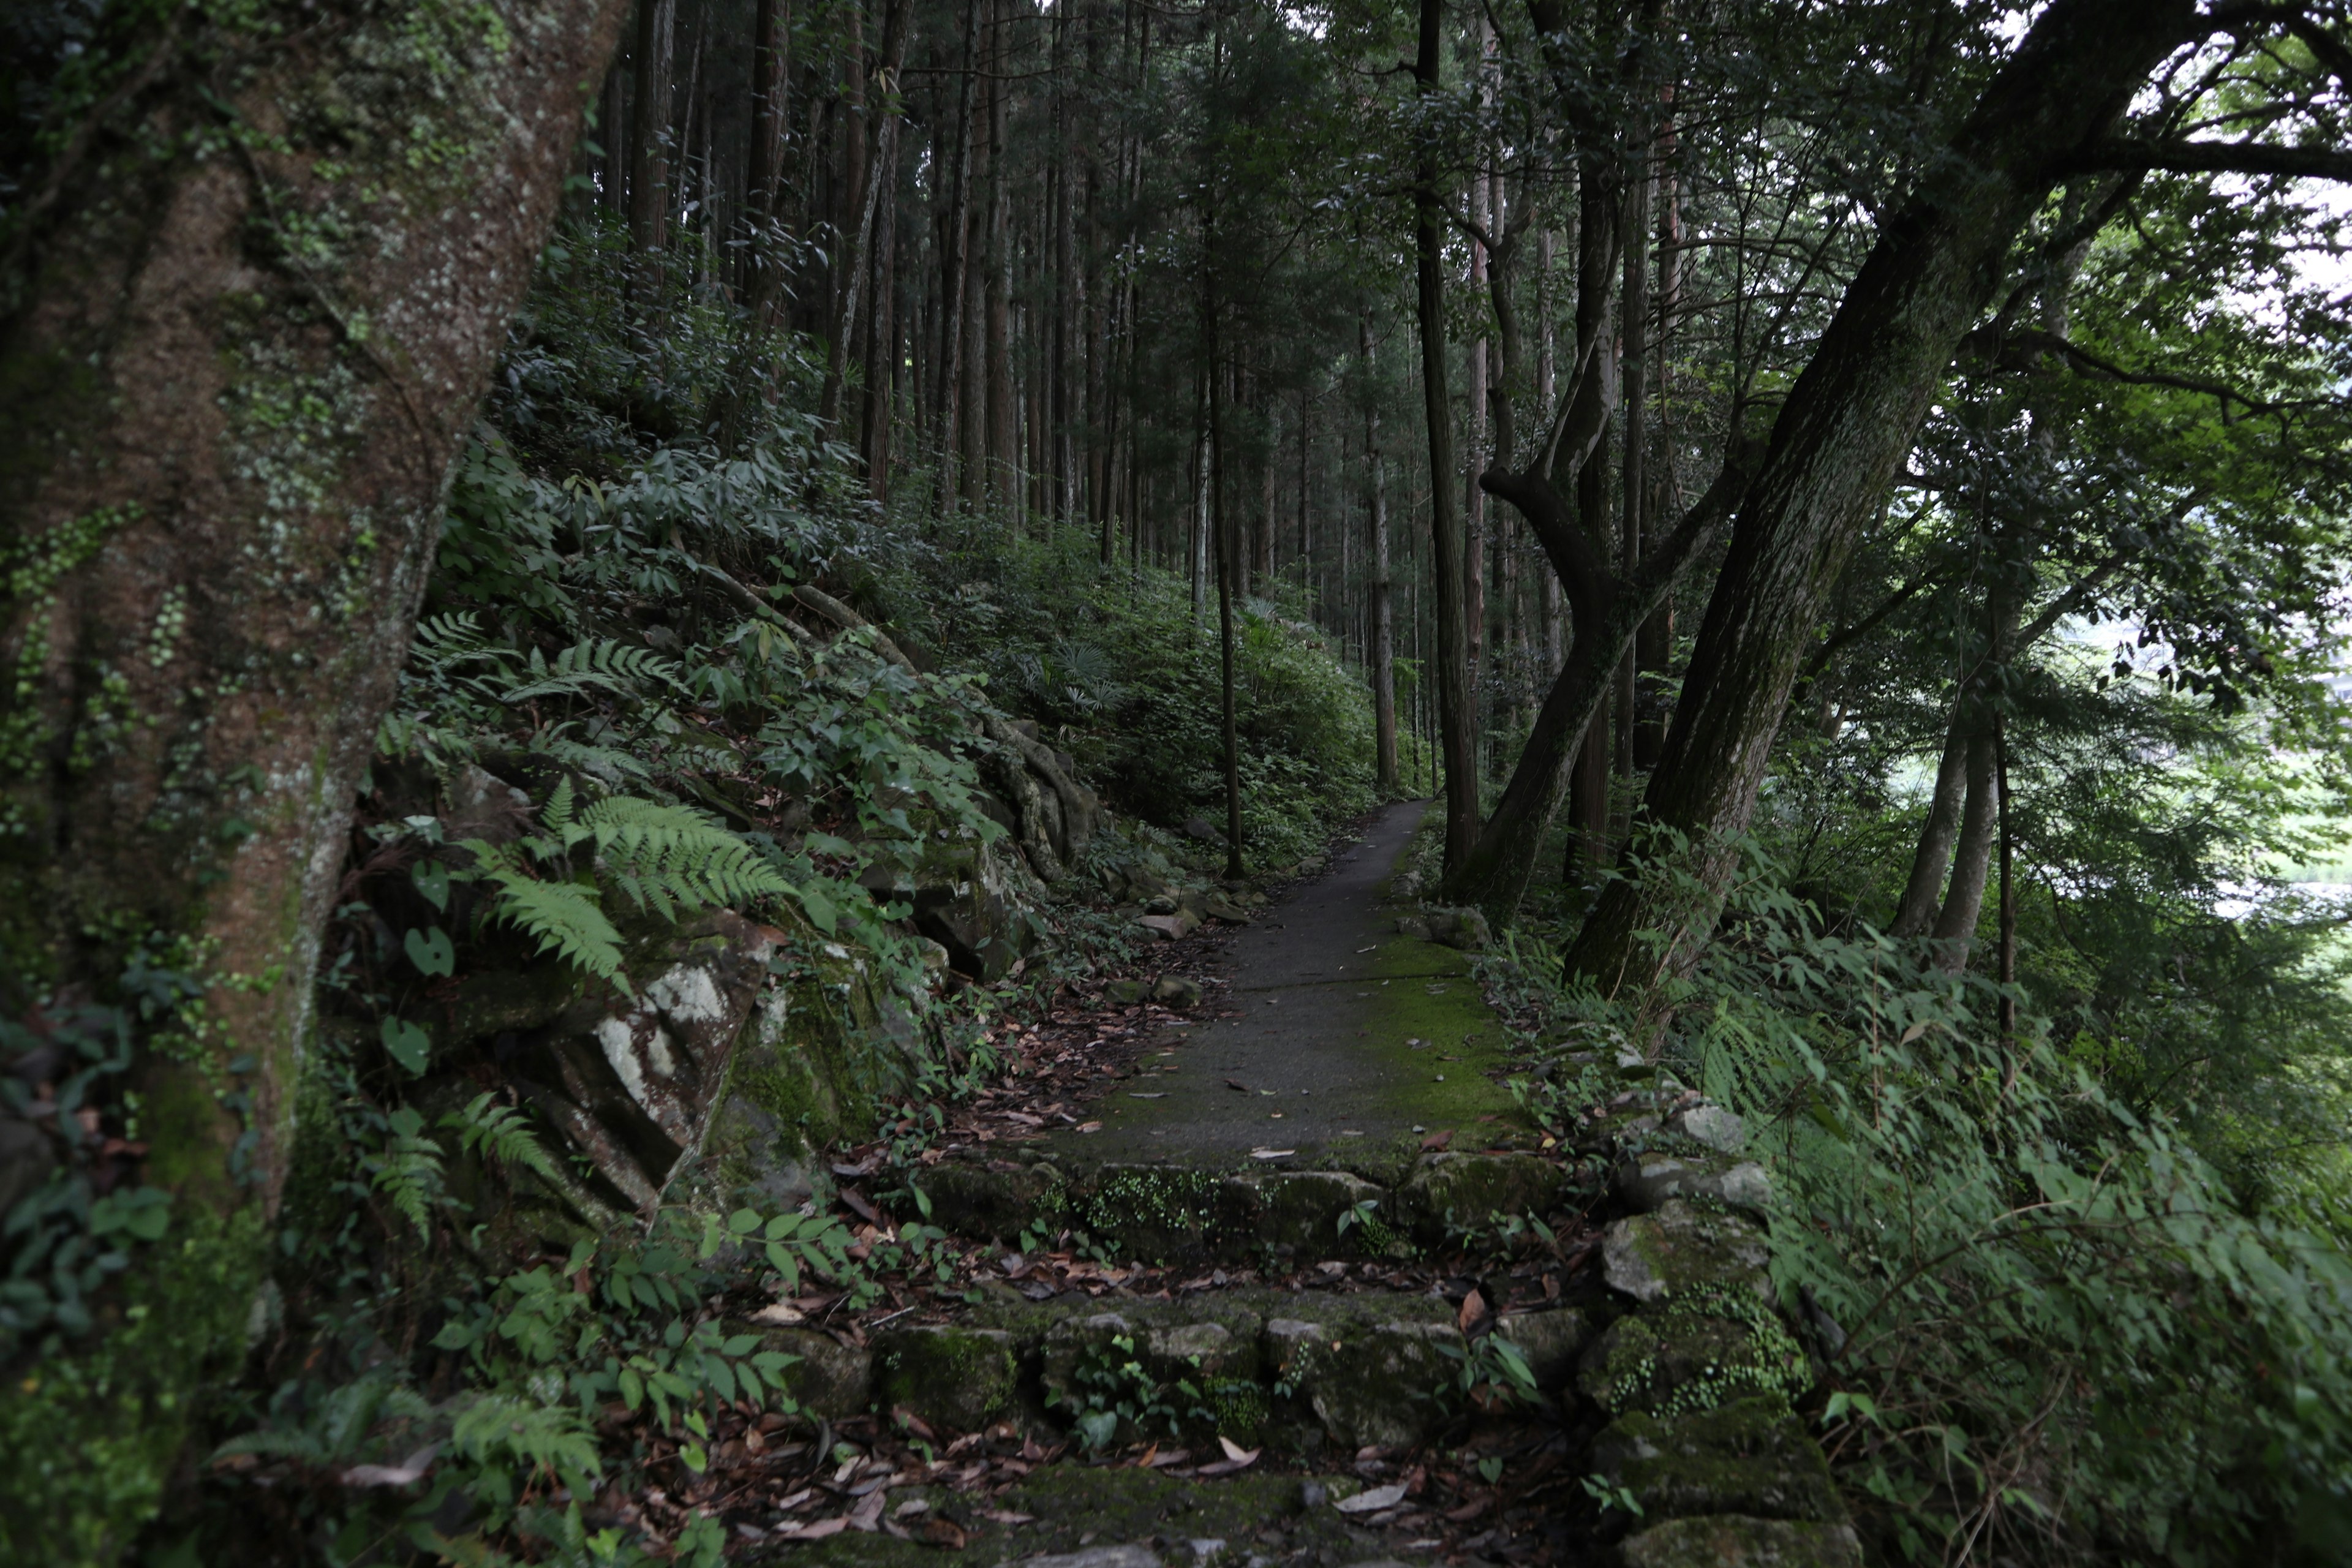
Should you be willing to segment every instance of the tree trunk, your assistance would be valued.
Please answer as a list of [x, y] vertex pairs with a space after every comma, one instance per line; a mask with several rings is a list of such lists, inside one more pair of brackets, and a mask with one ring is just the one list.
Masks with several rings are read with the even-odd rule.
[[[486, 15], [321, 0], [304, 26], [264, 36], [176, 16], [134, 46], [152, 53], [148, 89], [104, 107], [23, 208], [0, 266], [0, 417], [16, 456], [0, 475], [0, 548], [13, 563], [0, 653], [13, 677], [0, 720], [0, 1016], [69, 1039], [85, 1007], [120, 1008], [131, 1034], [131, 1068], [85, 1100], [103, 1136], [126, 1136], [124, 1091], [136, 1091], [144, 1181], [172, 1195], [168, 1231], [102, 1289], [88, 1333], [33, 1336], [36, 1360], [9, 1369], [0, 1437], [0, 1558], [30, 1563], [113, 1560], [151, 1514], [209, 1378], [234, 1370], [286, 1179], [319, 941], [335, 898], [355, 796], [400, 670], [438, 534], [445, 485], [558, 205], [561, 185], [625, 13], [619, 0], [552, 0], [509, 35]], [[203, 1001], [152, 1015], [156, 971], [179, 971]]]
[[1233, 610], [1236, 555], [1223, 480], [1223, 377], [1219, 362], [1219, 309], [1214, 281], [1215, 230], [1213, 223], [1206, 232], [1202, 260], [1203, 321], [1207, 356], [1210, 523], [1213, 529], [1219, 616], [1221, 727], [1227, 841], [1225, 878], [1236, 881], [1244, 877], [1242, 808], [1238, 772], [1234, 630]]
[[1645, 805], [1650, 820], [1693, 843], [1697, 894], [1685, 897], [1663, 878], [1610, 885], [1570, 950], [1569, 964], [1609, 991], [1644, 986], [1689, 961], [1712, 928], [1769, 760], [1770, 745], [1823, 601], [1905, 454], [1956, 349], [2002, 280], [2009, 244], [2080, 149], [2114, 121], [2153, 66], [2191, 36], [2197, 13], [2189, 0], [2053, 0], [1991, 83], [1921, 190], [1891, 217], [1776, 419], [1769, 458], [1742, 508]]
[[[1478, 837], [1479, 811], [1475, 700], [1469, 672], [1469, 643], [1464, 612], [1463, 529], [1455, 506], [1451, 404], [1446, 384], [1443, 255], [1444, 221], [1439, 168], [1433, 150], [1423, 150], [1414, 194], [1418, 313], [1427, 437], [1431, 466], [1438, 713], [1444, 774], [1444, 864], [1449, 872], [1466, 858]], [[1421, 0], [1415, 79], [1420, 92], [1433, 93], [1439, 89], [1444, 13], [1442, 0]]]
[[762, 331], [774, 326], [782, 292], [784, 260], [774, 241], [782, 215], [783, 160], [789, 123], [791, 0], [758, 0], [754, 17], [753, 121], [750, 158], [748, 217], [754, 237], [746, 253], [751, 271], [750, 303], [753, 330]]
[[980, 54], [981, 0], [966, 0], [963, 64], [959, 89], [956, 152], [943, 242], [942, 302], [936, 417], [938, 514], [943, 518], [951, 510], [958, 489], [959, 434], [966, 418], [963, 385], [965, 375], [966, 301], [970, 291], [970, 195], [973, 174], [975, 97]]
[[1937, 967], [1953, 973], [1964, 968], [1980, 916], [1997, 823], [1995, 753], [1990, 730], [1979, 726], [1968, 738], [1965, 753], [1967, 791], [1946, 899], [1931, 931]]
[[1382, 800], [1396, 799], [1400, 792], [1394, 673], [1391, 568], [1383, 452], [1381, 444], [1380, 405], [1376, 394], [1370, 308], [1367, 305], [1359, 314], [1359, 363], [1364, 385], [1364, 454], [1367, 473], [1370, 572], [1369, 618], [1370, 663], [1375, 707], [1376, 789]]
[[631, 247], [638, 260], [637, 278], [640, 289], [647, 295], [658, 287], [661, 251], [666, 244], [671, 199], [671, 174], [674, 43], [677, 0], [640, 0], [634, 52], [633, 110], [629, 203]]
[[1934, 921], [1951, 859], [1968, 781], [1969, 742], [1963, 719], [1965, 694], [1950, 722], [1929, 805], [1906, 884], [1889, 930], [1891, 935], [1906, 938], [1922, 935]]

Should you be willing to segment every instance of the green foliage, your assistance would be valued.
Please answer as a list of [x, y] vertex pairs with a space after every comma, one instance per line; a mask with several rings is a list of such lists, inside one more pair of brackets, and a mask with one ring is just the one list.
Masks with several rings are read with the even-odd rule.
[[744, 841], [688, 808], [625, 796], [606, 797], [577, 810], [571, 779], [560, 782], [541, 813], [542, 832], [508, 843], [466, 840], [476, 864], [464, 876], [487, 881], [498, 890], [486, 913], [517, 926], [538, 941], [541, 949], [626, 989], [620, 934], [601, 908], [598, 877], [671, 923], [700, 910], [728, 903], [754, 904], [797, 891]]
[[1111, 1446], [1121, 1433], [1160, 1431], [1171, 1436], [1179, 1436], [1187, 1422], [1214, 1422], [1200, 1385], [1192, 1378], [1159, 1379], [1145, 1366], [1133, 1337], [1116, 1333], [1104, 1344], [1088, 1346], [1072, 1365], [1069, 1386], [1054, 1396], [1055, 1405], [1069, 1414], [1074, 1430], [1088, 1452], [1098, 1453]]
[[1685, 982], [1639, 1006], [1563, 998], [1550, 1019], [1601, 1037], [1663, 1038], [1675, 1070], [1748, 1117], [1752, 1146], [1775, 1173], [1774, 1274], [1790, 1299], [1811, 1302], [1835, 1394], [1831, 1450], [1893, 1552], [1921, 1561], [1976, 1551], [2074, 1558], [2102, 1539], [2143, 1560], [2221, 1564], [2259, 1553], [2326, 1560], [2351, 1521], [2352, 1271], [2342, 1237], [2242, 1209], [2168, 1116], [2124, 1104], [2063, 1057], [2048, 1019], [2023, 1008], [2013, 1035], [1998, 1030], [1996, 986], [1922, 966], [1913, 950], [1869, 931], [1836, 937], [1760, 863], [1749, 865], [1726, 929]]
[[[1116, 807], [1168, 828], [1196, 814], [1223, 824], [1219, 648], [1213, 621], [1195, 621], [1183, 580], [1154, 567], [1102, 569], [1076, 539], [1066, 534], [1048, 542], [974, 539], [934, 563], [918, 563], [893, 611], [954, 657], [985, 671], [992, 698], [1043, 725]], [[1370, 805], [1371, 708], [1369, 689], [1333, 656], [1321, 633], [1264, 599], [1236, 605], [1236, 694], [1245, 854], [1253, 866], [1289, 864], [1319, 848], [1334, 824]]]

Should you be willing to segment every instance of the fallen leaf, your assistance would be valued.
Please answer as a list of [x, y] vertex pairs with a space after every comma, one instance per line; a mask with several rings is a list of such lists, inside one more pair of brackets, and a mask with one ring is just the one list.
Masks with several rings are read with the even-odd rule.
[[1292, 1157], [1296, 1154], [1296, 1149], [1276, 1149], [1261, 1147], [1251, 1150], [1251, 1158], [1261, 1161], [1271, 1161]]
[[1090, 1121], [1077, 1125], [1076, 1130], [1082, 1134], [1088, 1134], [1097, 1132], [1102, 1129], [1103, 1123], [1098, 1121]]
[[1336, 1502], [1333, 1506], [1340, 1512], [1352, 1515], [1374, 1512], [1395, 1505], [1402, 1501], [1406, 1494], [1406, 1488], [1401, 1484], [1392, 1484], [1366, 1491]]
[[795, 1307], [782, 1302], [776, 1302], [761, 1308], [750, 1315], [750, 1322], [769, 1326], [793, 1326], [806, 1322], [806, 1314]]
[[842, 1188], [838, 1194], [840, 1201], [869, 1223], [878, 1226], [883, 1223], [878, 1210], [861, 1194], [854, 1188]]
[[1225, 1080], [1227, 1087], [1241, 1092], [1248, 1092], [1246, 1086], [1237, 1080], [1229, 1079]]
[[1031, 1514], [1005, 1510], [977, 1510], [977, 1517], [997, 1523], [1013, 1526], [1033, 1522], [1036, 1517]]
[[1149, 1092], [1138, 1092], [1130, 1091], [1129, 1098], [1146, 1100], [1152, 1100], [1166, 1097], [1165, 1091]]
[[776, 1532], [776, 1539], [786, 1541], [816, 1541], [827, 1539], [843, 1531], [849, 1527], [850, 1520], [846, 1515], [783, 1529]]
[[942, 1517], [929, 1519], [922, 1527], [919, 1538], [929, 1545], [960, 1551], [965, 1548], [968, 1539], [966, 1531], [953, 1521]]
[[1227, 1458], [1236, 1463], [1244, 1465], [1254, 1462], [1261, 1451], [1257, 1449], [1245, 1449], [1225, 1436], [1220, 1435], [1218, 1441]]
[[1457, 1327], [1465, 1336], [1471, 1336], [1485, 1323], [1491, 1314], [1486, 1300], [1481, 1290], [1473, 1288], [1464, 1298], [1457, 1315]]
[[1157, 1453], [1145, 1461], [1150, 1468], [1162, 1468], [1181, 1465], [1190, 1458], [1189, 1449], [1179, 1448], [1161, 1453]]
[[1490, 1493], [1477, 1498], [1444, 1514], [1444, 1518], [1451, 1522], [1461, 1523], [1475, 1520], [1491, 1507], [1495, 1500], [1494, 1495]]
[[870, 1533], [877, 1531], [882, 1511], [887, 1500], [887, 1490], [877, 1489], [862, 1498], [847, 1517], [849, 1527]]
[[1424, 1151], [1444, 1151], [1448, 1145], [1453, 1135], [1453, 1129], [1446, 1129], [1429, 1134], [1422, 1140], [1421, 1148]]

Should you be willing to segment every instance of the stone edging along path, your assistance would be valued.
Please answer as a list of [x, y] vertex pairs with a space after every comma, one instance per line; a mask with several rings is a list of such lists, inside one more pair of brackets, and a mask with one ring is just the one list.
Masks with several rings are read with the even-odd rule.
[[[766, 1330], [769, 1345], [800, 1357], [795, 1393], [818, 1431], [774, 1434], [809, 1478], [768, 1527], [738, 1526], [753, 1559], [831, 1564], [938, 1563], [941, 1547], [978, 1563], [1071, 1568], [1263, 1568], [1404, 1562], [1609, 1563], [1641, 1568], [1859, 1565], [1861, 1551], [1821, 1449], [1788, 1400], [1812, 1380], [1807, 1355], [1776, 1307], [1758, 1214], [1769, 1194], [1737, 1118], [1640, 1063], [1597, 1064], [1616, 1081], [1568, 1148], [1543, 1149], [1497, 1084], [1505, 1037], [1458, 952], [1395, 931], [1416, 913], [1385, 896], [1420, 808], [1387, 812], [1325, 879], [1294, 891], [1233, 945], [1223, 1016], [1194, 1026], [1157, 1069], [1128, 1079], [1098, 1131], [941, 1162], [922, 1178], [937, 1226], [1004, 1247], [1004, 1279], [972, 1289], [962, 1308], [850, 1333], [803, 1324]], [[1107, 1257], [1203, 1270], [1174, 1290], [1093, 1295], [1024, 1280], [1023, 1241], [1076, 1230]], [[1478, 1237], [1541, 1219], [1556, 1239], [1549, 1258], [1516, 1266]], [[1507, 1352], [1523, 1360], [1539, 1403], [1517, 1408], [1486, 1394]], [[831, 1448], [835, 1425], [876, 1435], [864, 1451]], [[1310, 1281], [1299, 1289], [1241, 1283], [1233, 1273]], [[1433, 1258], [1459, 1272], [1415, 1289], [1391, 1281], [1429, 1278]], [[1100, 1457], [1086, 1459], [1073, 1432], [1091, 1432]]]

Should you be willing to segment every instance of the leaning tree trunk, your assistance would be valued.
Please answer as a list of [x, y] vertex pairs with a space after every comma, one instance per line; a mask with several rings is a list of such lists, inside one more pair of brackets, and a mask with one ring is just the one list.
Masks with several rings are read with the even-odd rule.
[[1687, 672], [1673, 726], [1643, 804], [1651, 825], [1687, 839], [1696, 858], [1693, 881], [1662, 877], [1612, 883], [1568, 952], [1569, 966], [1610, 992], [1643, 986], [1689, 960], [1712, 928], [1768, 765], [1772, 741], [1825, 597], [1885, 489], [1894, 479], [1956, 349], [2001, 282], [2011, 241], [2079, 153], [2115, 121], [2155, 64], [2193, 35], [2197, 14], [2190, 0], [2054, 0], [1992, 81], [1922, 188], [1887, 224], [1777, 419], [1767, 460], [1744, 504]]
[[1951, 861], [1968, 780], [1969, 738], [1966, 726], [1967, 695], [1964, 691], [1948, 727], [1945, 746], [1907, 881], [1888, 931], [1895, 937], [1909, 938], [1924, 934], [1935, 921]]
[[178, 9], [170, 26], [100, 42], [124, 60], [126, 91], [94, 109], [12, 216], [0, 256], [1, 549], [8, 562], [0, 647], [11, 677], [0, 713], [0, 1016], [53, 1045], [128, 1029], [128, 1069], [96, 1084], [81, 1119], [16, 1121], [10, 1148], [38, 1147], [34, 1181], [169, 1194], [169, 1227], [89, 1301], [89, 1328], [68, 1314], [23, 1336], [0, 1403], [0, 1559], [32, 1563], [110, 1561], [152, 1510], [205, 1382], [236, 1359], [285, 1174], [316, 952], [377, 725], [392, 699], [438, 531], [446, 480], [530, 275], [625, 8], [621, 0], [551, 0], [539, 6], [407, 7], [321, 0], [297, 28], [212, 26]]

